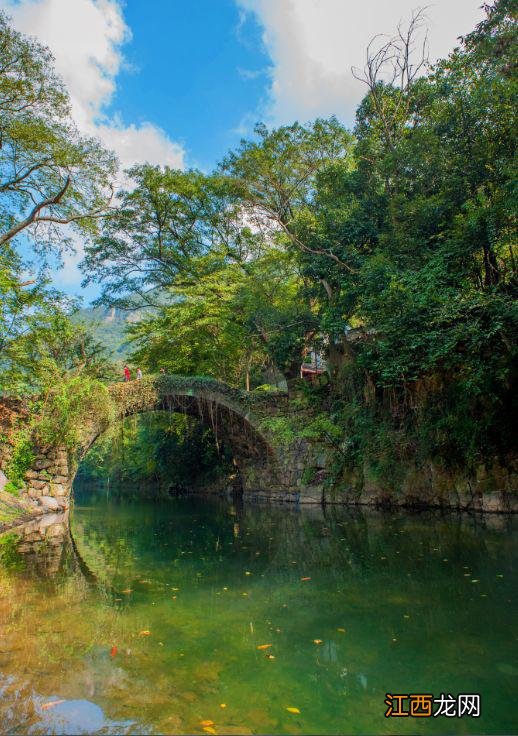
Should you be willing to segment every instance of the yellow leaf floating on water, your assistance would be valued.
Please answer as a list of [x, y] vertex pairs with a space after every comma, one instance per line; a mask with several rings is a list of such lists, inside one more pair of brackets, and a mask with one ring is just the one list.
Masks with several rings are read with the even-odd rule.
[[148, 636], [152, 633], [148, 630], [143, 630], [139, 632], [139, 636], [143, 637], [146, 636]]
[[336, 629], [338, 630], [337, 631], [341, 633], [345, 633], [345, 628], [340, 627]]
[[271, 644], [265, 644], [261, 645], [258, 645], [257, 648], [259, 650], [265, 650], [271, 647], [273, 645]]
[[271, 654], [268, 653], [265, 655], [267, 659], [272, 660], [276, 659], [275, 658], [275, 656]]
[[224, 709], [228, 706], [224, 703], [221, 703], [220, 706], [220, 708]]
[[318, 639], [314, 639], [313, 642], [318, 645], [322, 644], [323, 642], [322, 640]]
[[204, 720], [200, 721], [200, 725], [203, 727], [210, 727], [215, 725], [215, 722], [209, 719]]
[[294, 714], [300, 714], [300, 710], [298, 708], [294, 707], [286, 707], [286, 710], [291, 713]]
[[213, 735], [218, 733], [216, 731], [213, 727], [209, 726], [205, 726], [207, 727], [203, 727], [203, 729], [206, 733], [213, 734]]
[[61, 699], [62, 700], [51, 701], [44, 704], [42, 704], [41, 709], [43, 710], [47, 710], [49, 709], [65, 702], [65, 700]]
[[132, 589], [127, 589], [122, 591], [123, 594], [129, 594], [133, 592]]

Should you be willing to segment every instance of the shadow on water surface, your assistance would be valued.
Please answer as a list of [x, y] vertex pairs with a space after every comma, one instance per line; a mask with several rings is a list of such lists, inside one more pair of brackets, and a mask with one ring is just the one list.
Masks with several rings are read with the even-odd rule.
[[9, 733], [205, 733], [206, 727], [220, 733], [415, 733], [415, 719], [385, 719], [385, 692], [481, 692], [483, 706], [481, 719], [419, 719], [419, 731], [435, 733], [512, 733], [518, 714], [513, 699], [518, 673], [512, 655], [517, 643], [511, 625], [516, 609], [512, 576], [516, 547], [512, 533], [517, 522], [507, 517], [428, 513], [418, 514], [246, 504], [196, 497], [157, 503], [111, 500], [103, 493], [78, 493], [70, 524], [66, 514], [46, 517], [2, 538], [0, 546], [1, 717]]

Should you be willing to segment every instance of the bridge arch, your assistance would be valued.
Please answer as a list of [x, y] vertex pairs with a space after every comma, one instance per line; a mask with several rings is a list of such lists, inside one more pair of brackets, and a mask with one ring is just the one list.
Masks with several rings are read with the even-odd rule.
[[265, 419], [279, 414], [286, 399], [282, 394], [257, 396], [232, 388], [216, 379], [160, 375], [137, 381], [115, 384], [109, 387], [111, 409], [109, 418], [88, 421], [82, 428], [77, 446], [71, 450], [61, 447], [37, 448], [36, 458], [26, 475], [28, 494], [53, 510], [69, 507], [73, 481], [79, 465], [89, 449], [113, 422], [144, 412], [162, 411], [177, 412], [196, 417], [214, 431], [216, 438], [230, 448], [238, 471], [243, 493], [266, 495], [288, 494], [291, 500], [296, 498], [295, 482], [289, 473], [282, 448], [277, 447], [272, 435], [265, 427]]

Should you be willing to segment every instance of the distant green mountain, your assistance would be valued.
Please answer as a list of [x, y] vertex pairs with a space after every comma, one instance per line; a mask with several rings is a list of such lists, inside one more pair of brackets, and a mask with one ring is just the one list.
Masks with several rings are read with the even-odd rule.
[[81, 308], [75, 315], [74, 319], [87, 325], [93, 332], [98, 341], [103, 345], [114, 360], [125, 361], [131, 352], [131, 345], [128, 341], [127, 329], [130, 325], [138, 322], [146, 316], [153, 314], [160, 305], [170, 304], [180, 300], [179, 296], [173, 296], [166, 290], [155, 289], [150, 291], [156, 306], [137, 306], [138, 302], [134, 301], [135, 307], [129, 310], [125, 310], [115, 307], [102, 306]]
[[80, 309], [74, 318], [89, 326], [96, 338], [107, 350], [113, 359], [125, 360], [129, 354], [131, 347], [127, 340], [126, 330], [129, 325], [139, 321], [143, 317], [145, 309], [140, 310], [124, 311], [114, 307], [91, 307]]

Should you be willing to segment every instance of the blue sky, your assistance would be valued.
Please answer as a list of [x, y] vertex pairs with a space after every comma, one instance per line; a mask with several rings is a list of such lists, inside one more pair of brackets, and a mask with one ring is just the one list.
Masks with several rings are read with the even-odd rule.
[[132, 32], [132, 38], [124, 50], [127, 67], [122, 70], [118, 78], [117, 90], [110, 107], [112, 113], [120, 112], [123, 118], [138, 123], [151, 119], [185, 148], [187, 164], [209, 169], [221, 158], [229, 147], [236, 145], [244, 132], [243, 123], [250, 125], [255, 111], [259, 112], [262, 102], [267, 96], [269, 58], [261, 42], [261, 28], [251, 15], [244, 17], [233, 0], [198, 0], [180, 3], [167, 0], [154, 1], [152, 13], [149, 4], [138, 0], [129, 0], [124, 9], [124, 17]]
[[[481, 0], [361, 0], [230, 0], [17, 0], [0, 0], [0, 7], [8, 12], [18, 30], [36, 37], [53, 51], [56, 68], [69, 89], [73, 116], [81, 131], [96, 136], [119, 156], [123, 168], [145, 161], [181, 168], [197, 167], [209, 171], [244, 136], [250, 136], [256, 120], [276, 125], [334, 115], [350, 126], [354, 124], [354, 112], [366, 89], [351, 74], [351, 66], [362, 67], [368, 42], [378, 33], [393, 34], [398, 23], [407, 21], [412, 11], [425, 4], [431, 61], [447, 55], [458, 43], [458, 36], [468, 33], [482, 17]], [[64, 267], [54, 273], [56, 285], [70, 294], [82, 295], [88, 302], [97, 290], [82, 291], [80, 269], [83, 244], [78, 241], [76, 253], [65, 255]]]

